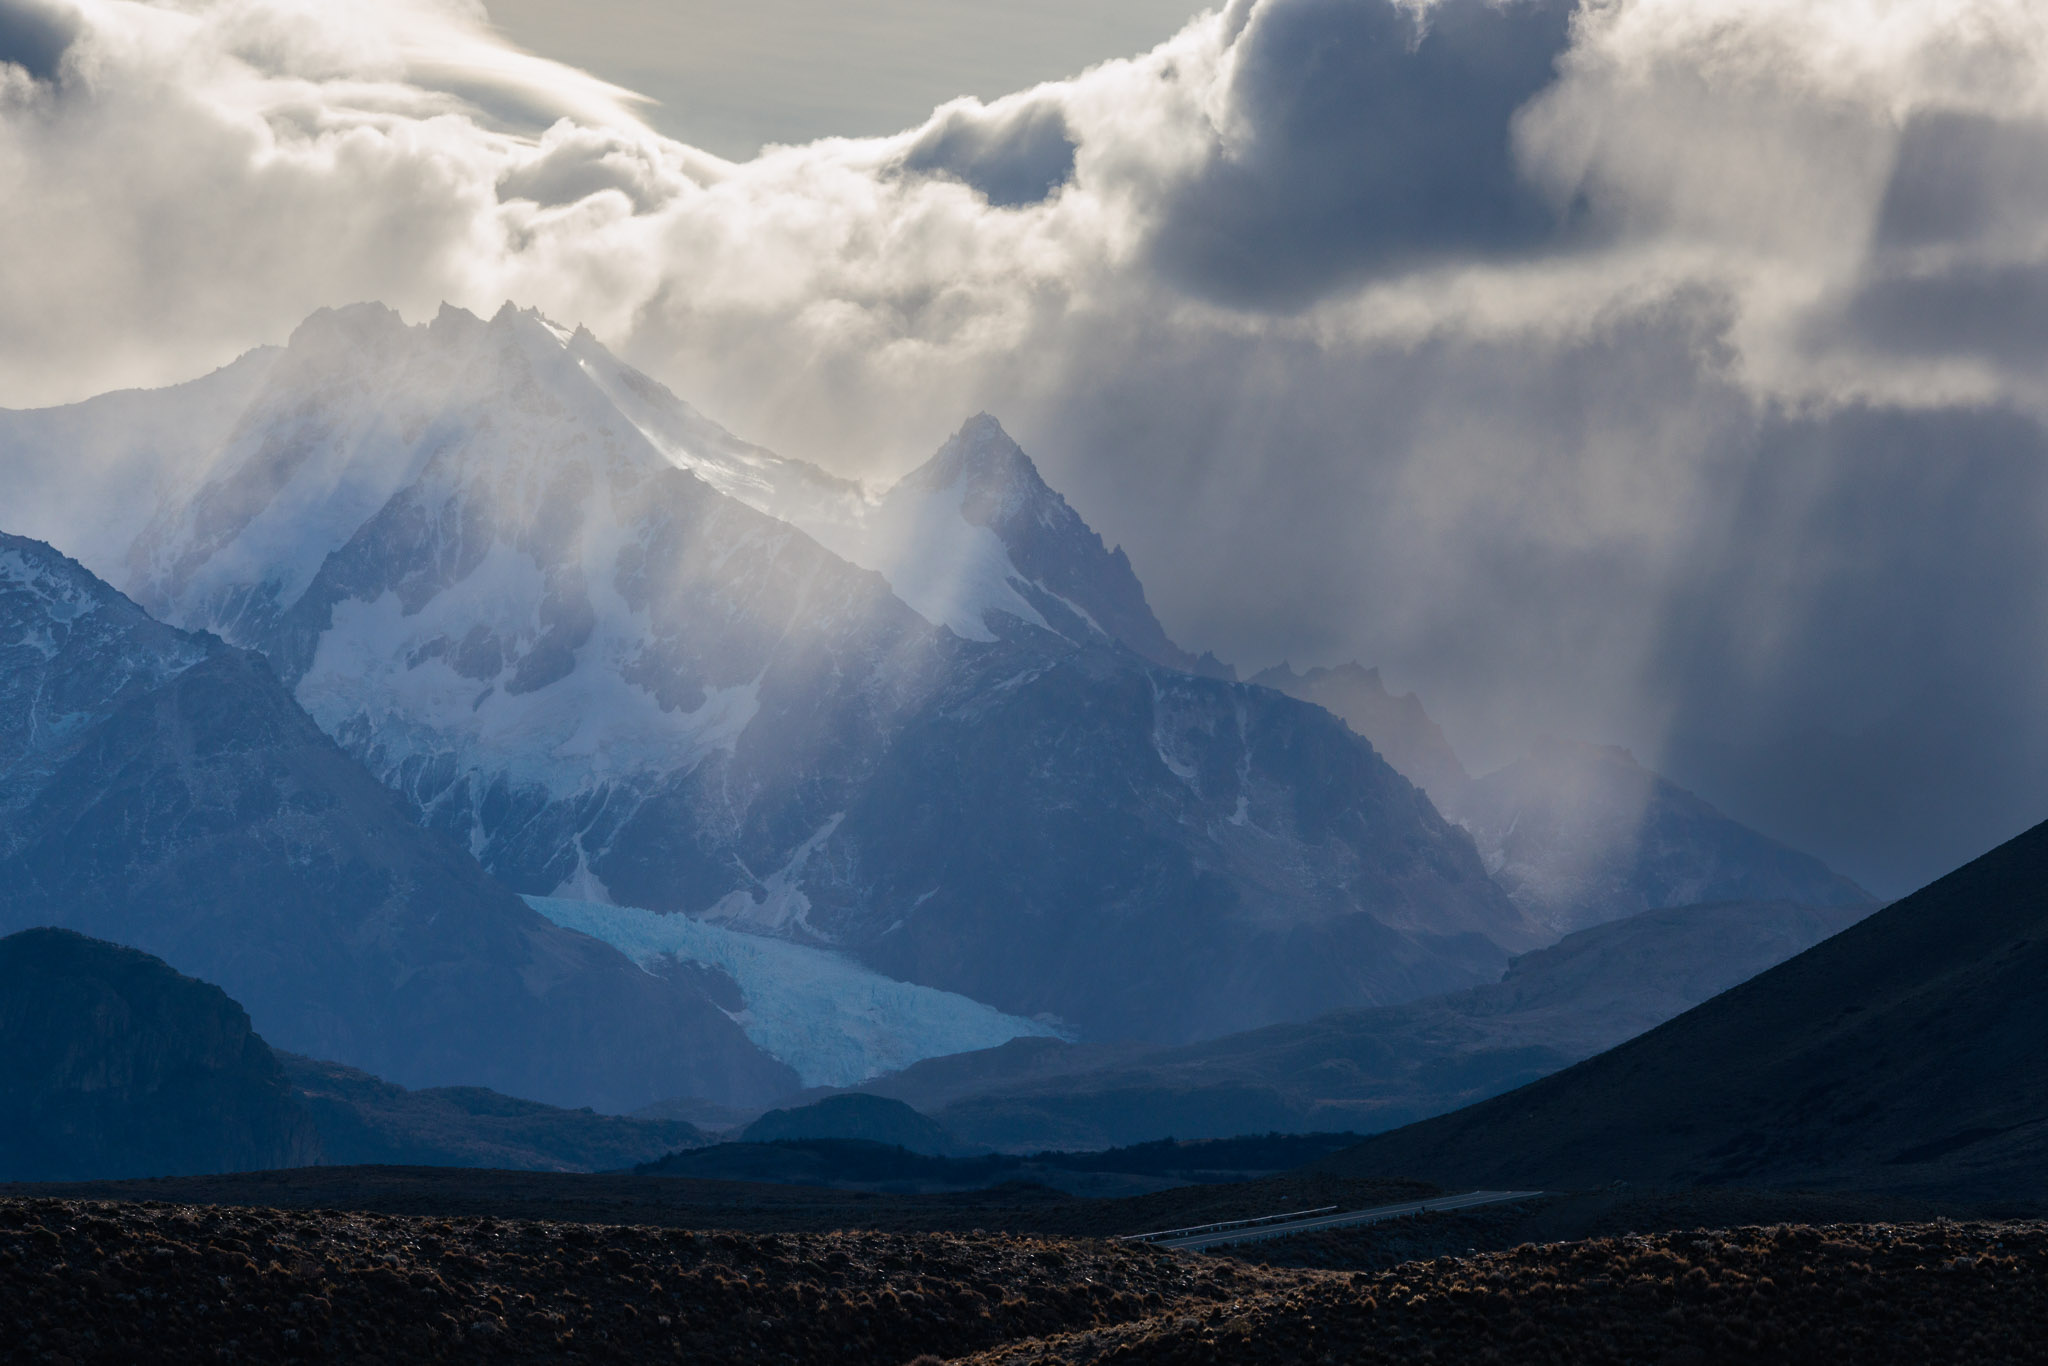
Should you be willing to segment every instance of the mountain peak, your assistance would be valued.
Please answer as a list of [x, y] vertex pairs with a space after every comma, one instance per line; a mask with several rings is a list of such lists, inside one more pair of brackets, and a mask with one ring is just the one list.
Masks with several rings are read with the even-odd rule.
[[901, 480], [899, 487], [922, 492], [938, 492], [959, 486], [962, 490], [961, 515], [972, 524], [995, 527], [1012, 520], [1033, 505], [1041, 521], [1059, 518], [1060, 512], [1080, 522], [1061, 497], [1046, 484], [1032, 460], [989, 412], [982, 412], [967, 420], [927, 463]]
[[1006, 613], [1076, 641], [1107, 638], [1158, 664], [1210, 676], [1234, 677], [1233, 671], [1210, 656], [1193, 657], [1166, 637], [1122, 548], [1112, 550], [1059, 493], [1045, 482], [1031, 458], [985, 410], [968, 419], [928, 462], [899, 481], [883, 498], [876, 524], [880, 542], [871, 553], [894, 588], [921, 613], [971, 637], [986, 638], [989, 613]]
[[390, 343], [408, 329], [396, 310], [376, 301], [318, 309], [295, 329], [288, 340], [288, 351], [300, 355], [328, 355], [360, 350]]

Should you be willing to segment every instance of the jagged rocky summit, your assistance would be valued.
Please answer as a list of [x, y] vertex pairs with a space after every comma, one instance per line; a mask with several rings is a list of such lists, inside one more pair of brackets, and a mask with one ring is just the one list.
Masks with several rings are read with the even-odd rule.
[[[834, 951], [883, 972], [1086, 1035], [1189, 1039], [1340, 1007], [1389, 1002], [1484, 981], [1544, 936], [1489, 879], [1468, 837], [1322, 708], [1227, 680], [1165, 638], [1125, 557], [1105, 547], [990, 418], [972, 420], [930, 463], [879, 495], [735, 439], [580, 333], [509, 307], [487, 322], [453, 309], [416, 328], [376, 305], [318, 313], [282, 348], [197, 383], [212, 397], [162, 390], [160, 411], [234, 409], [161, 458], [162, 506], [101, 564], [157, 616], [262, 653], [299, 705], [427, 825], [519, 893], [672, 912]], [[116, 465], [155, 439], [151, 396], [119, 395], [53, 414], [0, 415], [0, 447], [89, 431], [99, 459]], [[62, 511], [66, 499], [30, 490], [21, 506]]]

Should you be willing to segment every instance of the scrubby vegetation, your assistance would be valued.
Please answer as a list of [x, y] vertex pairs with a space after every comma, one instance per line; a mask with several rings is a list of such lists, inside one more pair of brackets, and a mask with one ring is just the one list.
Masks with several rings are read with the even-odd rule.
[[1293, 1268], [1223, 1257], [1187, 1257], [1101, 1240], [972, 1233], [742, 1233], [472, 1217], [425, 1217], [42, 1199], [0, 1200], [0, 1321], [12, 1326], [3, 1354], [18, 1361], [478, 1361], [909, 1362], [924, 1356], [996, 1365], [1087, 1363], [1398, 1362], [2034, 1361], [2048, 1335], [2048, 1224], [2033, 1222], [1766, 1226], [1537, 1245], [1361, 1272]]
[[1409, 1263], [1377, 1273], [1330, 1273], [1306, 1286], [1279, 1288], [1226, 1305], [1191, 1305], [1130, 1324], [1004, 1347], [972, 1358], [980, 1366], [1059, 1366], [1108, 1360], [1124, 1365], [1277, 1362], [1756, 1363], [1833, 1361], [1878, 1364], [2038, 1362], [2048, 1335], [2048, 1224], [1991, 1224], [1781, 1226], [1597, 1239]]

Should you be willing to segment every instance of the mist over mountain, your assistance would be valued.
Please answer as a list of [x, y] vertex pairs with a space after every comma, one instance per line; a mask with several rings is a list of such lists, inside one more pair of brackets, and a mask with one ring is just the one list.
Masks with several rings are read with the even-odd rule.
[[[2048, 134], [2036, 90], [2048, 40], [2017, 0], [1813, 0], [1720, 4], [1256, 0], [1208, 9], [1158, 46], [1004, 96], [954, 100], [892, 136], [831, 138], [732, 162], [654, 130], [632, 93], [509, 42], [484, 10], [416, 0], [323, 8], [254, 0], [238, 4], [17, 5], [0, 154], [14, 269], [0, 276], [0, 404], [41, 405], [176, 381], [284, 339], [316, 308], [375, 297], [420, 320], [445, 299], [482, 312], [508, 297], [587, 324], [622, 356], [755, 442], [882, 490], [978, 410], [999, 413], [1056, 488], [1139, 567], [1169, 640], [1239, 662], [1365, 659], [1417, 690], [1473, 770], [1513, 762], [1543, 733], [1617, 744], [1743, 823], [1814, 854], [1878, 895], [1898, 896], [2038, 820], [2048, 730], [2034, 699], [2048, 628], [2040, 328]], [[94, 543], [133, 541], [83, 490], [155, 487], [149, 464], [115, 460], [80, 428], [73, 491], [11, 519], [129, 586]], [[159, 432], [165, 458], [220, 445], [219, 407], [194, 401]]]
[[[925, 467], [879, 496], [736, 439], [612, 356], [592, 338], [508, 306], [487, 322], [451, 308], [419, 328], [374, 305], [314, 315], [274, 359], [217, 450], [194, 452], [121, 560], [121, 580], [162, 617], [262, 652], [312, 719], [439, 831], [516, 891], [640, 907], [842, 952], [880, 972], [1094, 1036], [1183, 1040], [1349, 1005], [1400, 1000], [1487, 979], [1541, 935], [1488, 878], [1467, 838], [1327, 711], [1227, 679], [1165, 638], [1127, 559], [1103, 544], [991, 418], [976, 417]], [[64, 424], [31, 414], [0, 423], [24, 447]], [[836, 555], [804, 526], [877, 568]]]
[[1532, 917], [1562, 933], [1662, 907], [1719, 901], [1773, 899], [1815, 906], [1850, 907], [1871, 904], [1870, 894], [1815, 859], [1731, 820], [1702, 799], [1642, 767], [1624, 750], [1545, 739], [1520, 761], [1467, 783], [1451, 807], [1460, 823], [1472, 832], [1494, 876]]
[[1108, 639], [1166, 668], [1233, 678], [1235, 673], [1212, 657], [1197, 659], [1167, 639], [1122, 548], [1109, 549], [1062, 496], [1047, 486], [1033, 462], [991, 416], [983, 412], [967, 422], [932, 458], [890, 487], [859, 525], [858, 537], [834, 536], [835, 525], [797, 519], [848, 557], [881, 570], [899, 595], [925, 615], [972, 639], [989, 634], [988, 612], [1002, 611], [1079, 643]]
[[1376, 668], [1368, 669], [1353, 661], [1337, 667], [1316, 666], [1299, 673], [1285, 662], [1251, 676], [1250, 681], [1323, 706], [1371, 743], [1394, 768], [1424, 790], [1441, 809], [1452, 812], [1472, 779], [1439, 727], [1413, 692], [1396, 696], [1387, 689]]
[[1325, 706], [1373, 744], [1397, 770], [1428, 792], [1440, 810], [1473, 836], [1492, 875], [1527, 914], [1559, 935], [1651, 910], [1723, 901], [1780, 901], [1816, 907], [1852, 907], [1871, 903], [1870, 894], [1815, 859], [1728, 818], [1704, 800], [1638, 764], [1626, 750], [1544, 738], [1518, 761], [1475, 778], [1465, 768], [1415, 694], [1391, 695], [1378, 676], [1355, 663], [1298, 674], [1284, 663], [1250, 680]]
[[[2048, 456], [2048, 23], [2041, 0], [914, 0], [654, 6], [629, 0], [0, 0], [0, 1326], [9, 1360], [812, 1360], [1184, 1366], [1187, 1361], [2032, 1362], [2048, 1334]], [[733, 91], [812, 142], [728, 142]], [[831, 111], [908, 110], [894, 133]]]

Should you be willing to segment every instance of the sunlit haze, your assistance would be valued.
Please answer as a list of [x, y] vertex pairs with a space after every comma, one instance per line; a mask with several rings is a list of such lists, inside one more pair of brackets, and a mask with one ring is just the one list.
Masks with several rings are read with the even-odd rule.
[[1243, 668], [1363, 661], [1421, 696], [1475, 772], [1509, 762], [1546, 734], [1621, 745], [1728, 810], [1887, 894], [1902, 893], [2048, 814], [2048, 432], [2048, 12], [2031, 0], [1612, 0], [1603, 4], [1245, 0], [1189, 20], [1187, 6], [880, 5], [478, 6], [435, 0], [348, 4], [0, 0], [0, 405], [29, 408], [193, 377], [288, 336], [315, 309], [377, 299], [418, 323], [449, 302], [489, 317], [508, 299], [594, 336], [745, 439], [878, 486], [925, 459], [974, 412], [993, 412], [1104, 539], [1125, 549], [1171, 637]]

